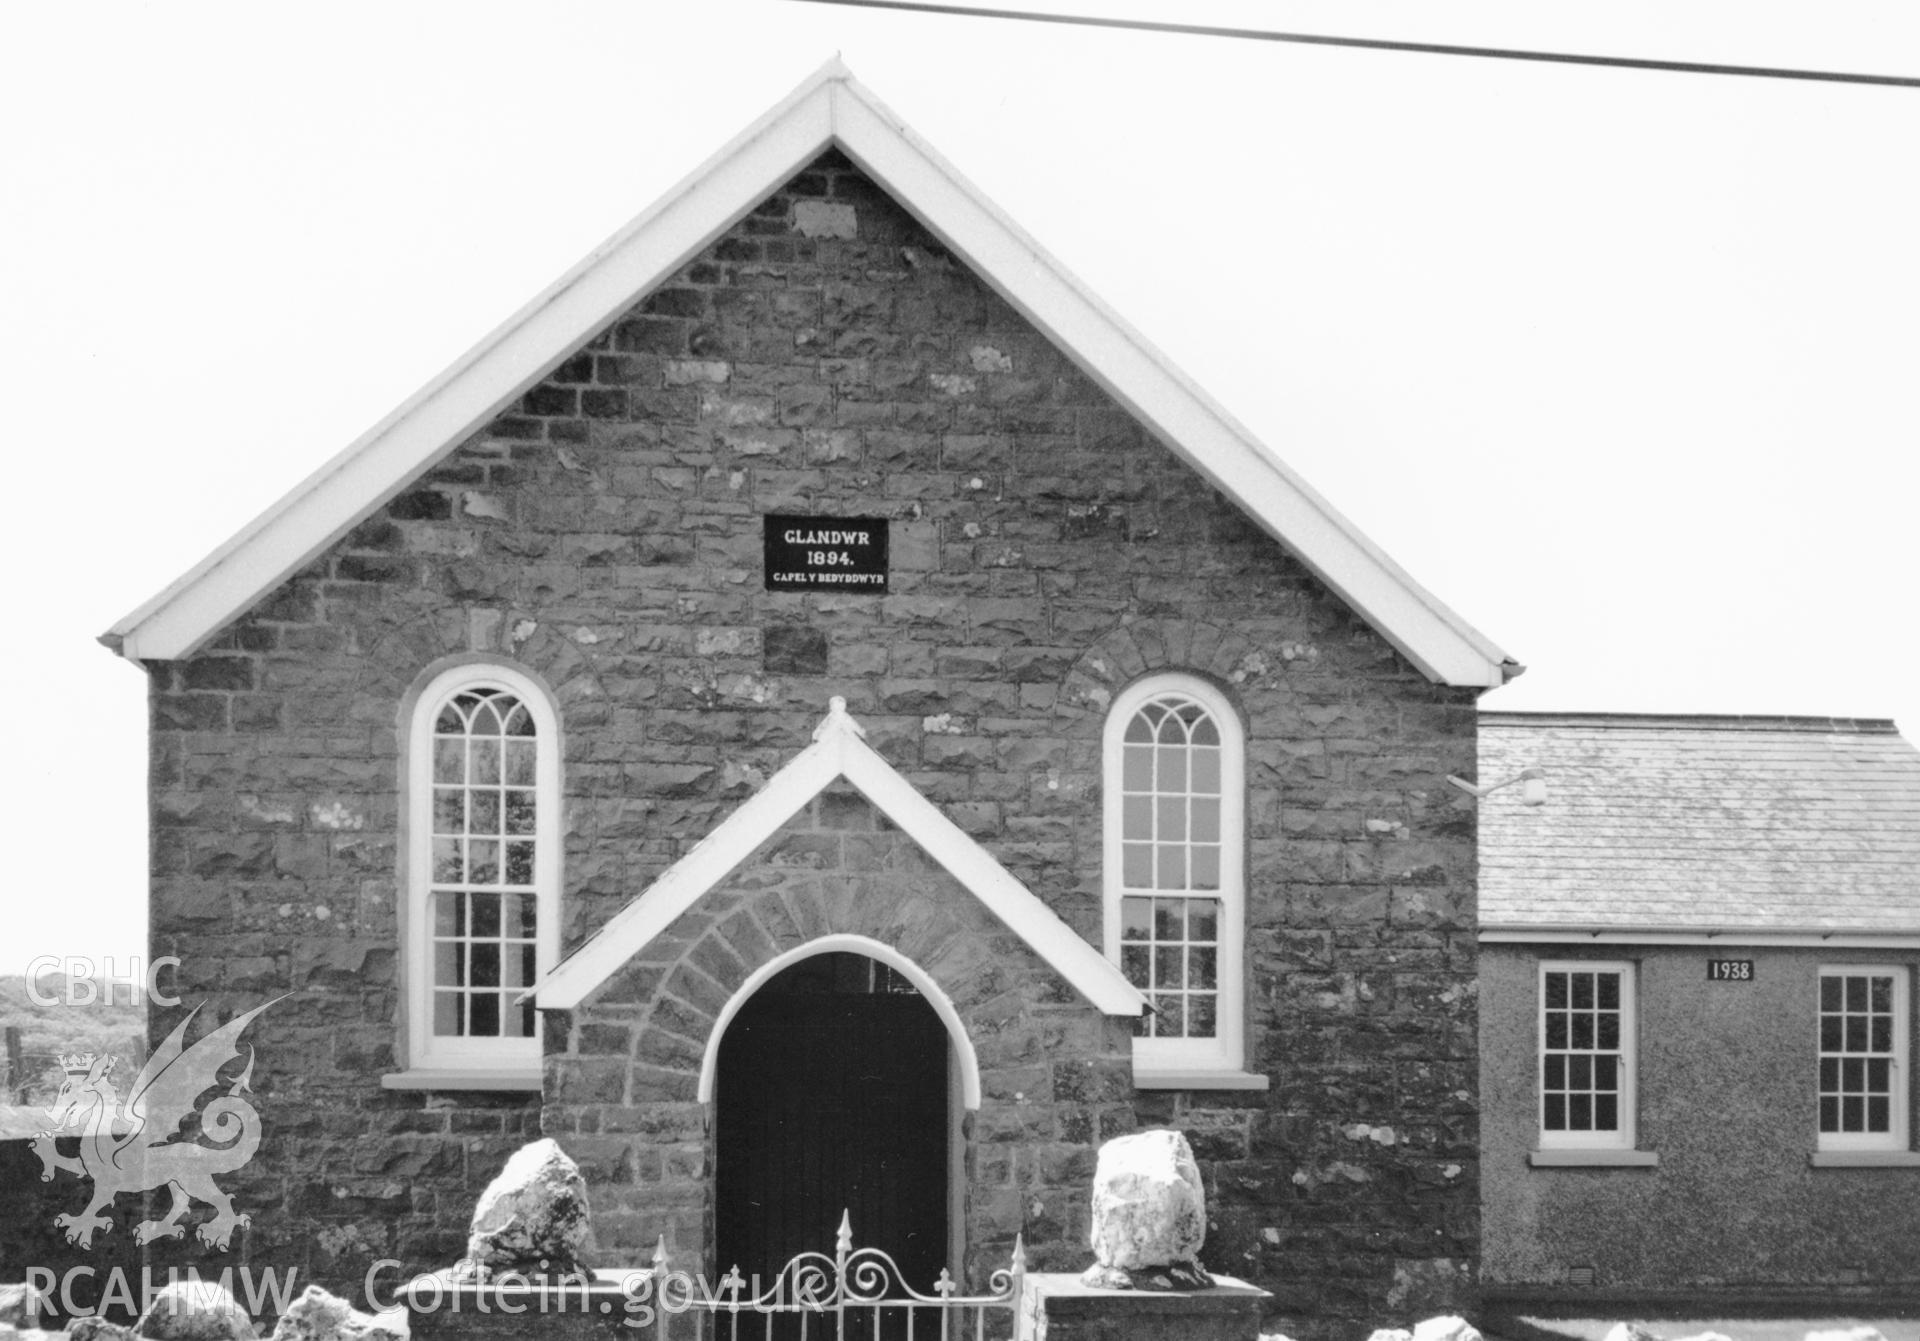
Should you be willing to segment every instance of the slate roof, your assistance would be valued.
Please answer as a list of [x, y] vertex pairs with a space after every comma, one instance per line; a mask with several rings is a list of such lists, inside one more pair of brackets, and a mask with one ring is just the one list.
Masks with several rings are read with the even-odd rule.
[[1483, 929], [1920, 933], [1920, 754], [1887, 720], [1489, 713], [1480, 714], [1478, 782], [1497, 783], [1532, 765], [1546, 770], [1547, 802], [1525, 807], [1518, 785], [1480, 800], [1480, 918]]

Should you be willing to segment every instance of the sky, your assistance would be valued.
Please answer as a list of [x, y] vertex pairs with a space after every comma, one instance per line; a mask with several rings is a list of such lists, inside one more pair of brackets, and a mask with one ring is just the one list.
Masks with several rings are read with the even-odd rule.
[[[1529, 669], [1484, 708], [1885, 716], [1920, 734], [1920, 636], [1910, 592], [1920, 471], [1920, 90], [1599, 69], [1059, 27], [773, 0], [667, 4], [16, 5], [0, 18], [0, 389], [13, 480], [0, 545], [11, 580], [0, 675], [12, 719], [3, 788], [12, 837], [0, 973], [47, 954], [123, 964], [145, 946], [145, 677], [94, 640], [390, 410], [837, 52], [873, 92], [1428, 588]], [[1059, 0], [1054, 10], [1352, 36], [1920, 76], [1920, 13], [1909, 3], [1576, 3]]]

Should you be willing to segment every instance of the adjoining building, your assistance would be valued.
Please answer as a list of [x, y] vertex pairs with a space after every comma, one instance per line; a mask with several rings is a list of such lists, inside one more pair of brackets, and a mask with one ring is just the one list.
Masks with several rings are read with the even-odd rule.
[[1103, 1139], [1151, 1123], [1188, 1132], [1212, 1198], [1208, 1264], [1268, 1287], [1295, 1334], [1468, 1304], [1480, 1248], [1475, 806], [1444, 779], [1475, 771], [1476, 699], [1519, 667], [1418, 585], [1077, 282], [836, 64], [821, 71], [416, 397], [107, 636], [152, 676], [153, 954], [181, 959], [179, 995], [223, 1020], [286, 993], [252, 1028], [265, 1143], [229, 1189], [251, 1217], [236, 1252], [352, 1281], [382, 1257], [430, 1267], [457, 1257], [473, 1198], [513, 1148], [544, 1131], [587, 1170], [602, 1254], [636, 1263], [664, 1235], [677, 1262], [765, 1271], [794, 1249], [827, 1245], [840, 1215], [913, 1268], [979, 1276], [1023, 1235], [1035, 1267], [1083, 1266], [1088, 1174]]
[[1515, 714], [1481, 715], [1481, 778], [1495, 780], [1541, 769], [1547, 798], [1533, 806], [1514, 788], [1487, 796], [1480, 817], [1484, 1280], [1490, 1293], [1516, 1298], [1594, 1296], [1764, 1299], [1790, 1293], [1920, 1294], [1920, 1154], [1913, 1149], [1914, 972], [1920, 963], [1920, 754], [1884, 720]]

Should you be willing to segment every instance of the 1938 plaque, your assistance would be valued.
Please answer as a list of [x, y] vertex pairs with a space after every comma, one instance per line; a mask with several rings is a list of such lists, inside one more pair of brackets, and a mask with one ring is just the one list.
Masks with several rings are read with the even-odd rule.
[[767, 515], [764, 520], [765, 589], [772, 591], [828, 590], [880, 594], [888, 591], [888, 518]]

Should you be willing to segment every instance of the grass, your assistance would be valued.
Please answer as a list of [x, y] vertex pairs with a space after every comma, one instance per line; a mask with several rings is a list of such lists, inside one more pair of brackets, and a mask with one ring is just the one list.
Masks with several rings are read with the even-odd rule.
[[[55, 1058], [58, 1053], [106, 1052], [120, 1056], [122, 1066], [144, 1059], [145, 1004], [128, 1004], [125, 984], [117, 986], [109, 1002], [105, 984], [95, 984], [92, 1002], [68, 1004], [65, 977], [51, 972], [30, 985], [23, 975], [0, 975], [0, 1028], [19, 1028], [23, 1075], [0, 1079], [0, 1104], [45, 1105], [59, 1088], [60, 1072]], [[0, 1072], [5, 1070], [5, 1056], [0, 1054]]]

